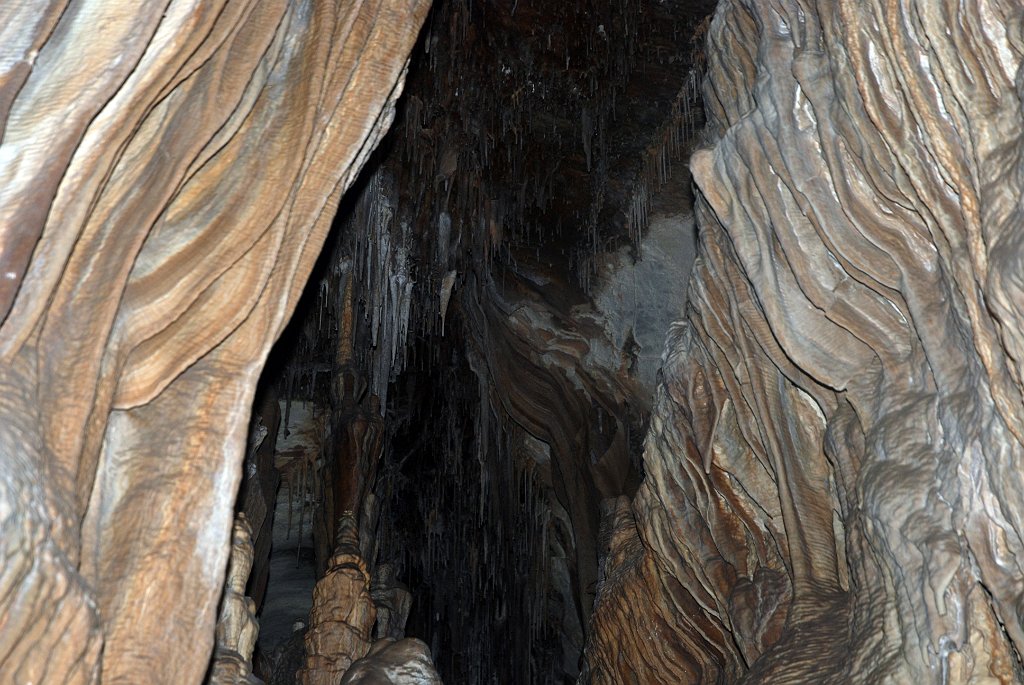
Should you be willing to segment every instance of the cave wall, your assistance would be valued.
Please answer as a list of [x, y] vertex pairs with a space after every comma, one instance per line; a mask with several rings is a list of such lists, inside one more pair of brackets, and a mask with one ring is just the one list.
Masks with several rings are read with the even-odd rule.
[[1020, 157], [1021, 8], [1010, 2], [823, 3], [722, 1], [709, 28], [704, 94], [710, 120], [707, 145], [690, 161], [699, 195], [700, 242], [686, 319], [673, 328], [644, 457], [647, 476], [628, 515], [613, 520], [622, 551], [597, 605], [587, 660], [592, 682], [722, 682], [1017, 682], [1021, 677], [1021, 463], [1022, 453]]
[[256, 380], [268, 350], [289, 316], [325, 237], [339, 199], [390, 122], [409, 51], [429, 5], [422, 1], [308, 2], [106, 2], [53, 0], [0, 5], [0, 413], [0, 682], [199, 682], [207, 667], [228, 554], [232, 517]]
[[[441, 577], [437, 606], [453, 607], [459, 583], [497, 593], [530, 576], [513, 609], [497, 603], [451, 617], [435, 633], [459, 646], [514, 618], [521, 676], [574, 673], [566, 648], [587, 639], [583, 679], [595, 682], [1013, 681], [1020, 678], [1022, 385], [1020, 184], [1020, 10], [1007, 1], [818, 3], [722, 0], [708, 31], [704, 96], [709, 122], [705, 148], [692, 157], [700, 240], [685, 318], [671, 328], [654, 406], [638, 405], [624, 335], [582, 318], [601, 258], [641, 246], [652, 185], [678, 144], [680, 88], [649, 55], [680, 40], [678, 28], [627, 3], [597, 3], [589, 17], [531, 2], [441, 14], [421, 49], [432, 65], [401, 123], [406, 143], [374, 183], [372, 241], [347, 245], [326, 290], [338, 335], [326, 351], [328, 368], [355, 367], [383, 407], [400, 410], [383, 446], [382, 543], [370, 562], [421, 532], [409, 565]], [[255, 379], [322, 246], [335, 206], [388, 124], [425, 3], [147, 2], [142, 5], [83, 1], [0, 5], [0, 238], [0, 612], [0, 681], [197, 682], [208, 662]], [[398, 513], [395, 503], [424, 483], [447, 484], [456, 520], [442, 524], [422, 497]], [[453, 551], [483, 562], [464, 574], [445, 566]], [[509, 563], [495, 580], [481, 575], [499, 546]], [[353, 313], [345, 283], [358, 276], [363, 310]], [[641, 465], [631, 443], [651, 410]], [[420, 421], [432, 422], [426, 449], [412, 441]], [[485, 45], [492, 60], [472, 68], [472, 45]], [[577, 360], [618, 357], [619, 366], [581, 365]], [[403, 514], [422, 525], [393, 536]], [[486, 667], [513, 668], [494, 651]], [[667, 130], [661, 142], [637, 134]]]

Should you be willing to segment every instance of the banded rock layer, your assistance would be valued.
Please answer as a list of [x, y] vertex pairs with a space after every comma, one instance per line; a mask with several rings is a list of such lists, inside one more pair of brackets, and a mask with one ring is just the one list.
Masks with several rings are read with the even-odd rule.
[[419, 0], [355, 0], [337, 3], [275, 0], [13, 1], [0, 6], [0, 483], [0, 682], [109, 683], [193, 683], [202, 680], [211, 653], [254, 385], [270, 346], [293, 310], [343, 193], [390, 122], [408, 55], [429, 3]]
[[632, 507], [641, 546], [617, 566], [598, 599], [586, 661], [594, 682], [830, 682], [1016, 682], [1021, 676], [1024, 541], [1022, 356], [1021, 105], [1019, 87], [1021, 9], [1012, 2], [840, 2], [723, 0], [709, 29], [705, 88], [710, 146], [694, 155], [691, 165], [699, 191], [700, 243], [685, 320], [673, 329], [645, 455], [646, 479]]

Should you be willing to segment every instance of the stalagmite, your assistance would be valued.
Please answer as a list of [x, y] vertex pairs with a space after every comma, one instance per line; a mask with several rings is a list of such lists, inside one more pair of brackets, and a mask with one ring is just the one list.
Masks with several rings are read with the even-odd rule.
[[374, 635], [377, 639], [388, 638], [399, 640], [404, 637], [406, 624], [411, 607], [412, 596], [408, 589], [394, 577], [394, 568], [391, 564], [383, 563], [378, 565], [374, 572], [371, 587], [371, 596], [377, 609], [377, 620], [374, 631]]
[[207, 681], [210, 685], [248, 685], [260, 682], [252, 676], [252, 657], [258, 631], [258, 623], [255, 618], [255, 602], [245, 595], [245, 588], [252, 566], [253, 558], [252, 529], [244, 515], [239, 515], [235, 520], [227, 577], [216, 632], [216, 641], [210, 675]]
[[316, 584], [308, 628], [305, 635], [306, 657], [305, 667], [297, 673], [297, 681], [303, 685], [335, 685], [353, 662], [367, 654], [372, 642], [372, 630], [376, 617], [376, 609], [370, 594], [370, 577], [359, 549], [358, 531], [355, 516], [348, 511], [339, 518], [335, 548], [326, 573]]

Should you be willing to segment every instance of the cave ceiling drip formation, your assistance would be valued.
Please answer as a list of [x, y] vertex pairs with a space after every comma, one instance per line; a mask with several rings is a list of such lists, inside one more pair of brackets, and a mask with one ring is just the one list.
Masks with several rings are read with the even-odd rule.
[[[1024, 683], [1024, 468], [1024, 256], [1021, 81], [1024, 9], [1009, 0], [814, 2], [807, 0], [519, 2], [421, 1], [14, 0], [0, 7], [0, 683], [528, 683]], [[275, 670], [254, 646], [259, 610], [275, 582], [268, 569], [277, 482], [283, 476], [312, 527], [313, 609]], [[293, 469], [276, 448], [300, 401], [316, 435]]]
[[[366, 563], [387, 566], [413, 593], [405, 631], [426, 641], [446, 682], [572, 682], [578, 678], [591, 605], [599, 588], [601, 501], [637, 491], [643, 435], [665, 330], [683, 306], [683, 291], [662, 297], [667, 276], [685, 282], [695, 245], [683, 151], [702, 124], [693, 34], [703, 15], [671, 4], [660, 9], [622, 2], [595, 3], [586, 14], [578, 6], [545, 3], [479, 4], [457, 2], [436, 4], [417, 46], [393, 130], [342, 207], [336, 231], [285, 341], [278, 386], [290, 400], [318, 403], [331, 418], [317, 498], [323, 501], [314, 536], [329, 542], [339, 513], [357, 511]], [[671, 187], [678, 201], [662, 208], [657, 201]], [[330, 556], [330, 544], [316, 544], [318, 558]]]

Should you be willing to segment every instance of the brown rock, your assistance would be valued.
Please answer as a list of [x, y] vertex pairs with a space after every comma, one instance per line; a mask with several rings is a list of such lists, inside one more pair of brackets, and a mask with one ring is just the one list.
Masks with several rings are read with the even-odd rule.
[[[690, 163], [701, 193], [697, 209], [701, 241], [686, 320], [670, 334], [666, 369], [645, 451], [646, 479], [633, 505], [644, 554], [599, 603], [588, 653], [595, 682], [621, 682], [640, 672], [650, 682], [719, 682], [780, 683], [829, 682], [1020, 682], [1021, 625], [1024, 416], [1021, 376], [1021, 237], [1019, 172], [1021, 36], [1001, 29], [1020, 13], [1013, 3], [764, 2], [723, 0], [709, 29], [706, 92], [713, 143]], [[658, 620], [675, 635], [654, 649], [643, 644], [641, 628]], [[619, 630], [625, 630], [624, 658], [609, 667]], [[694, 665], [683, 674], [673, 664]]]
[[255, 615], [255, 602], [244, 594], [252, 566], [254, 553], [252, 539], [252, 530], [244, 514], [238, 514], [235, 522], [226, 585], [221, 601], [221, 609], [216, 631], [216, 643], [211, 671], [208, 681], [211, 685], [229, 685], [256, 682], [252, 674], [252, 658], [259, 628]]
[[288, 318], [324, 239], [338, 202], [390, 121], [408, 55], [429, 3], [415, 0], [154, 2], [0, 2], [4, 55], [0, 62], [0, 430], [0, 683], [195, 683], [202, 679], [210, 656], [254, 386], [263, 360]]
[[355, 661], [368, 653], [372, 642], [372, 631], [376, 618], [376, 609], [370, 594], [370, 579], [365, 563], [359, 552], [359, 540], [354, 514], [347, 512], [338, 524], [339, 534], [334, 554], [329, 563], [328, 571], [315, 585], [309, 627], [305, 635], [306, 663], [296, 676], [301, 685], [334, 685]]

